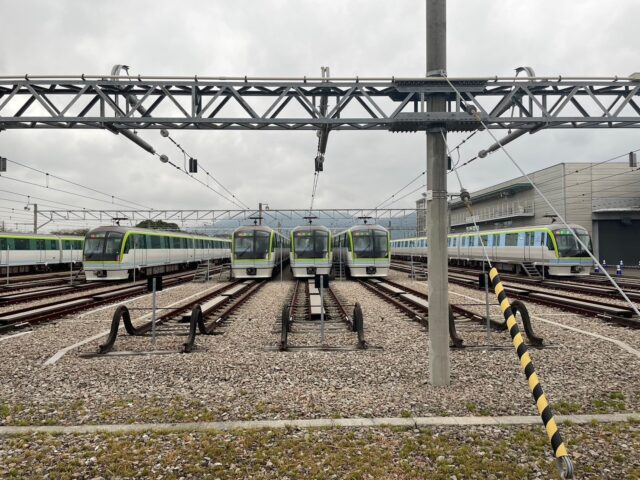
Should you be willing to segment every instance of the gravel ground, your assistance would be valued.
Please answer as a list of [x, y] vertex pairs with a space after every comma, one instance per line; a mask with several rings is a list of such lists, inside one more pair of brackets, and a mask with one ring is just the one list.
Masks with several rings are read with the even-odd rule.
[[[559, 478], [541, 427], [458, 427], [418, 429], [381, 428], [368, 429], [254, 430], [223, 432], [63, 435], [34, 434], [0, 438], [0, 476], [7, 479], [44, 478], [91, 478], [95, 480], [108, 478], [219, 479], [227, 478], [328, 479], [429, 479], [446, 480], [479, 479], [518, 479]], [[640, 479], [640, 428], [636, 423], [563, 426], [575, 467], [575, 479]]]
[[[0, 376], [7, 380], [0, 385], [0, 424], [58, 424], [287, 418], [396, 416], [537, 414], [507, 333], [494, 331], [491, 336], [492, 348], [487, 348], [485, 331], [475, 324], [459, 328], [467, 345], [483, 347], [451, 351], [452, 388], [434, 388], [429, 384], [428, 331], [353, 282], [332, 282], [339, 296], [352, 304], [359, 300], [364, 310], [366, 341], [373, 347], [365, 351], [298, 350], [278, 353], [280, 310], [294, 283], [274, 281], [264, 286], [216, 335], [197, 337], [197, 351], [188, 355], [176, 353], [186, 334], [186, 326], [176, 324], [161, 328], [155, 349], [165, 350], [166, 354], [113, 356], [106, 358], [83, 358], [80, 353], [94, 352], [101, 338], [68, 353], [56, 365], [43, 367], [42, 363], [60, 349], [109, 328], [113, 308], [37, 328], [33, 333], [0, 342]], [[607, 342], [538, 322], [535, 327], [551, 346], [531, 353], [544, 389], [558, 413], [596, 413], [640, 410], [640, 359]], [[163, 307], [211, 286], [190, 284], [160, 292], [158, 303]], [[116, 345], [119, 350], [150, 351], [153, 347], [149, 337], [125, 338], [122, 334]], [[355, 346], [355, 336], [345, 330], [327, 338], [329, 345]], [[594, 323], [588, 327], [601, 332], [624, 330]], [[149, 296], [128, 304], [148, 308]], [[452, 286], [451, 291], [462, 291], [475, 296], [479, 292]], [[531, 306], [534, 313], [541, 315], [550, 310]], [[301, 335], [292, 334], [292, 345], [301, 340]], [[311, 343], [318, 344], [319, 337], [308, 334]], [[637, 336], [637, 332], [627, 331], [628, 336]]]

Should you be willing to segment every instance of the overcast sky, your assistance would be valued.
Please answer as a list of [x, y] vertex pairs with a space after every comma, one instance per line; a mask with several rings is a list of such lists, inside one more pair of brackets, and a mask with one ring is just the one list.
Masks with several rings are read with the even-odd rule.
[[[0, 75], [107, 73], [115, 63], [129, 64], [136, 75], [258, 75], [317, 76], [321, 65], [329, 65], [333, 76], [423, 76], [425, 69], [425, 5], [423, 0], [351, 0], [119, 1], [0, 1], [3, 23], [0, 33]], [[624, 0], [604, 3], [600, 0], [448, 0], [448, 73], [452, 76], [510, 75], [519, 65], [531, 65], [539, 75], [625, 76], [640, 69], [637, 24], [640, 13], [640, 1]], [[0, 132], [0, 155], [154, 208], [228, 208], [230, 204], [120, 136], [104, 131], [55, 130], [12, 130]], [[244, 202], [254, 206], [261, 200], [274, 208], [306, 208], [309, 204], [317, 139], [313, 132], [178, 131], [173, 137]], [[425, 169], [425, 135], [343, 131], [331, 133], [324, 173], [320, 176], [316, 208], [374, 207]], [[561, 162], [598, 161], [640, 147], [638, 131], [563, 131], [526, 135], [510, 147], [512, 153], [528, 172]], [[516, 169], [499, 153], [460, 170], [465, 187], [473, 191], [516, 176]], [[33, 195], [88, 208], [109, 208], [108, 204], [89, 201], [0, 178], [0, 189]], [[158, 150], [181, 162], [181, 154], [156, 130], [140, 134]], [[463, 160], [493, 142], [481, 131], [465, 146]], [[10, 176], [44, 185], [44, 177], [10, 163]], [[0, 191], [0, 219], [7, 219], [6, 207], [23, 207], [5, 200], [19, 197]], [[394, 206], [412, 207], [419, 191]], [[54, 180], [49, 185], [86, 192]], [[449, 142], [454, 146], [463, 136], [452, 133]], [[458, 185], [450, 178], [449, 189], [458, 191]]]

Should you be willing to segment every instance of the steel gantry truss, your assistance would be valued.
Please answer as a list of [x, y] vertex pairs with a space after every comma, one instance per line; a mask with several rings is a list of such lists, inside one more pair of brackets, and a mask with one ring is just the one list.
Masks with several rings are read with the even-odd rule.
[[64, 222], [66, 226], [75, 223], [73, 222], [100, 225], [119, 223], [123, 226], [128, 225], [133, 226], [146, 220], [170, 222], [185, 225], [212, 227], [218, 225], [222, 228], [230, 228], [258, 221], [273, 227], [304, 224], [310, 216], [314, 222], [338, 228], [354, 225], [368, 219], [369, 223], [383, 222], [387, 226], [392, 226], [387, 222], [392, 222], [403, 230], [415, 230], [417, 215], [426, 215], [425, 209], [382, 208], [381, 209], [301, 209], [239, 210], [183, 210], [42, 210], [38, 209], [34, 210], [34, 224], [37, 230], [51, 223]]
[[[481, 126], [479, 118], [491, 129], [512, 128], [528, 129], [551, 128], [636, 128], [640, 126], [640, 77], [588, 78], [557, 77], [463, 78], [426, 77], [420, 78], [290, 78], [202, 77], [36, 76], [0, 77], [0, 129], [33, 128], [73, 128], [121, 130], [132, 129], [236, 129], [369, 130], [411, 131], [444, 129], [451, 131], [475, 130]], [[426, 100], [431, 96], [445, 96], [446, 112], [426, 111]]]

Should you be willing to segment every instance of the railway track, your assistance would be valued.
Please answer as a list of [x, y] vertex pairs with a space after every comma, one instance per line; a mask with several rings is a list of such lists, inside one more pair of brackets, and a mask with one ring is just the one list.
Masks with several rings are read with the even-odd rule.
[[[163, 311], [157, 318], [155, 322], [156, 328], [169, 325], [178, 326], [187, 324], [188, 328], [185, 333], [183, 328], [174, 328], [173, 330], [182, 330], [186, 339], [181, 350], [184, 354], [194, 350], [197, 333], [209, 335], [213, 333], [237, 310], [250, 298], [262, 288], [266, 281], [262, 280], [237, 280], [205, 294], [177, 307]], [[151, 320], [137, 327], [133, 326], [128, 308], [122, 304], [115, 310], [110, 331], [107, 341], [99, 346], [97, 355], [105, 355], [112, 351], [117, 340], [120, 323], [124, 323], [127, 334], [134, 336], [143, 336], [152, 330], [154, 324]]]
[[[560, 288], [565, 290], [611, 298], [615, 297], [619, 299], [619, 292], [612, 286], [607, 278], [602, 274], [594, 274], [585, 277], [553, 278], [537, 279], [521, 275], [505, 273], [501, 273], [500, 277], [506, 280], [534, 285], [543, 285], [552, 288]], [[608, 272], [615, 278], [617, 283], [629, 294], [635, 296], [634, 301], [640, 301], [640, 278], [626, 277], [616, 277], [614, 272]], [[471, 275], [477, 275], [483, 272], [479, 269], [449, 266], [449, 272]], [[422, 262], [413, 262], [413, 268], [416, 275], [426, 275], [427, 265]], [[393, 260], [392, 265], [397, 265], [400, 270], [411, 272], [411, 262], [397, 260]]]
[[[595, 300], [588, 300], [578, 299], [572, 296], [555, 293], [550, 293], [539, 287], [546, 287], [581, 293], [587, 295], [595, 295], [594, 287], [587, 288], [578, 286], [572, 287], [565, 282], [552, 280], [539, 281], [524, 279], [529, 281], [525, 287], [516, 286], [511, 283], [505, 282], [509, 297], [533, 302], [589, 316], [596, 317], [608, 322], [632, 328], [640, 328], [640, 319], [635, 316], [633, 310], [629, 307], [619, 306]], [[467, 273], [463, 274], [451, 271], [449, 275], [449, 282], [475, 289], [480, 289], [477, 277], [471, 276]], [[407, 265], [392, 264], [392, 268], [402, 271], [407, 272]], [[636, 301], [640, 300], [640, 296], [631, 292], [630, 299]], [[510, 278], [514, 281], [521, 282], [522, 279], [504, 275], [504, 279]], [[602, 291], [600, 296], [611, 297]], [[535, 285], [539, 288], [527, 286]]]
[[[360, 284], [388, 303], [405, 313], [408, 317], [418, 322], [426, 328], [429, 329], [428, 318], [428, 294], [387, 279], [359, 279]], [[468, 332], [473, 331], [481, 331], [488, 321], [485, 317], [459, 305], [449, 305], [449, 326], [450, 346], [454, 348], [464, 347], [464, 340], [458, 333], [458, 325]], [[522, 304], [515, 304], [515, 315], [521, 312], [526, 334], [532, 346], [542, 346], [543, 339], [534, 334], [526, 309]], [[489, 322], [492, 328], [498, 330], [506, 330], [506, 324], [502, 321], [498, 321], [490, 317]]]
[[23, 290], [35, 288], [63, 285], [68, 285], [72, 282], [79, 283], [83, 283], [85, 280], [84, 275], [79, 275], [81, 271], [79, 270], [75, 270], [71, 282], [69, 272], [64, 273], [58, 272], [51, 274], [30, 275], [23, 277], [27, 280], [12, 281], [11, 283], [0, 283], [0, 292], [12, 292], [18, 290]]
[[[143, 294], [148, 292], [146, 284], [139, 284], [133, 285], [129, 284], [119, 285], [114, 289], [98, 293], [90, 293], [70, 299], [63, 299], [32, 307], [25, 307], [16, 309], [0, 314], [0, 334], [34, 326], [38, 324], [52, 321], [69, 314]], [[164, 277], [163, 281], [165, 288], [189, 282], [193, 279], [193, 271]], [[216, 266], [211, 269], [212, 274], [218, 273], [226, 266]]]
[[[324, 333], [330, 334], [347, 330], [357, 334], [357, 343], [356, 348], [363, 349], [367, 347], [364, 337], [364, 328], [362, 310], [359, 304], [355, 304], [352, 316], [348, 312], [348, 306], [343, 302], [339, 298], [331, 288], [324, 289], [322, 303], [319, 290], [314, 286], [314, 279], [297, 279], [292, 295], [283, 308], [280, 324], [281, 337], [279, 347], [282, 352], [294, 348], [289, 343], [289, 336], [294, 335], [307, 337], [305, 339], [321, 337], [320, 348], [328, 348], [324, 343]], [[321, 322], [321, 315], [324, 310], [324, 323]]]

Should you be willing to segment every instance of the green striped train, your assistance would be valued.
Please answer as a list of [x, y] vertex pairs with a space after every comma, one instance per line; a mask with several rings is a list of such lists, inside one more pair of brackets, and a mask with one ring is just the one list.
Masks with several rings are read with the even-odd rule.
[[389, 271], [391, 255], [390, 235], [388, 230], [380, 225], [356, 225], [333, 236], [333, 257], [334, 265], [346, 266], [346, 274], [352, 277], [386, 277]]
[[[551, 225], [506, 229], [486, 230], [475, 232], [456, 233], [448, 235], [448, 255], [450, 264], [460, 266], [480, 266], [485, 259], [480, 236], [486, 248], [486, 252], [495, 267], [501, 271], [537, 273], [546, 276], [585, 276], [590, 274], [593, 262], [589, 255], [576, 240], [569, 229], [563, 226], [551, 224]], [[418, 237], [392, 240], [391, 245], [394, 258], [426, 260], [428, 253], [427, 237]], [[578, 224], [569, 226], [592, 252], [591, 240], [587, 231]]]
[[289, 239], [268, 226], [261, 226], [257, 225], [240, 227], [234, 231], [232, 239], [232, 276], [237, 279], [248, 278], [270, 278], [273, 274], [275, 269], [279, 268], [288, 261], [290, 244]]
[[290, 233], [290, 258], [291, 270], [294, 278], [312, 278], [317, 274], [330, 274], [332, 263], [332, 235], [330, 230], [326, 227], [319, 225], [296, 226]]
[[45, 271], [58, 268], [66, 268], [72, 263], [80, 262], [82, 260], [83, 238], [75, 236], [64, 236], [49, 234], [27, 234], [0, 232], [0, 273], [4, 275], [9, 268], [9, 273], [24, 273], [38, 271]]
[[112, 280], [122, 280], [133, 277], [134, 270], [143, 275], [154, 275], [180, 270], [204, 261], [215, 263], [223, 263], [229, 261], [231, 240], [223, 238], [217, 238], [180, 232], [173, 232], [136, 228], [107, 226], [93, 229], [86, 234], [84, 244], [83, 265], [87, 281]]

